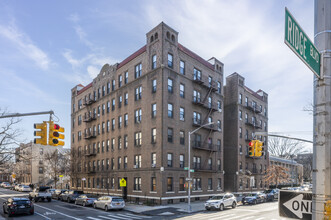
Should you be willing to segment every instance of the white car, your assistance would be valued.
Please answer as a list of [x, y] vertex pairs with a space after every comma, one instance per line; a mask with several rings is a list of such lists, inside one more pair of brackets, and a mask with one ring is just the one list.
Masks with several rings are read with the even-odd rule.
[[11, 184], [7, 182], [2, 182], [0, 186], [3, 187], [4, 187], [8, 184]]
[[122, 210], [125, 206], [125, 202], [122, 197], [106, 196], [102, 196], [98, 198], [98, 199], [93, 202], [93, 207], [96, 208], [100, 208], [105, 210], [106, 211], [110, 210], [111, 209], [115, 209]]
[[19, 184], [15, 186], [15, 190], [18, 191], [19, 191], [19, 188], [23, 185]]
[[205, 202], [205, 209], [207, 210], [216, 209], [221, 211], [225, 208], [223, 207], [229, 207], [236, 208], [237, 204], [237, 202], [236, 198], [233, 194], [229, 193], [225, 193], [227, 194], [222, 194], [214, 196]]
[[31, 190], [31, 188], [29, 186], [25, 185], [21, 185], [21, 187], [19, 189], [20, 192], [30, 192]]

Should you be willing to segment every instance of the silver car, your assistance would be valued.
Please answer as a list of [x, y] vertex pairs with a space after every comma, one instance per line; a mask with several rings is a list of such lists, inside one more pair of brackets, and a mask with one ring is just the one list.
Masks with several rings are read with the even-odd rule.
[[96, 208], [104, 209], [106, 211], [113, 209], [115, 209], [122, 210], [125, 206], [125, 202], [122, 197], [106, 196], [102, 196], [93, 202], [93, 207]]
[[229, 193], [225, 193], [227, 194], [223, 194], [214, 196], [205, 202], [205, 209], [207, 210], [216, 209], [221, 211], [225, 208], [223, 207], [229, 207], [236, 208], [237, 204], [236, 198], [233, 194]]

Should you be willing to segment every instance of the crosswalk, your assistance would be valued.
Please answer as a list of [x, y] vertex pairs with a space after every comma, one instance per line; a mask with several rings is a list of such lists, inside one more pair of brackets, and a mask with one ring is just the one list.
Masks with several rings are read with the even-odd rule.
[[139, 220], [153, 218], [149, 216], [144, 216], [136, 215], [128, 213], [120, 213], [122, 214], [116, 213], [118, 214], [104, 215], [99, 215], [91, 217], [91, 216], [86, 217], [87, 219], [94, 220], [106, 220], [104, 219], [111, 220]]
[[237, 213], [236, 214], [232, 213], [221, 213], [217, 212], [219, 213], [206, 214], [208, 213], [201, 213], [184, 217], [182, 218], [177, 218], [180, 220], [219, 220], [223, 219], [230, 220], [282, 220], [286, 218], [278, 218], [262, 217], [253, 215], [249, 215], [245, 214], [246, 215], [241, 215]]

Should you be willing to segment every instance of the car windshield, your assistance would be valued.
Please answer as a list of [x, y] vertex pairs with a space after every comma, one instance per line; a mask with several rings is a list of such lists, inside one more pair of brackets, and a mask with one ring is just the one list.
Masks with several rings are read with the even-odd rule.
[[121, 198], [113, 198], [112, 201], [117, 202], [122, 202], [124, 200]]
[[256, 193], [252, 193], [247, 196], [251, 196], [254, 197], [258, 195]]
[[27, 204], [31, 202], [28, 200], [15, 200], [12, 202], [14, 202], [18, 205]]
[[97, 195], [89, 194], [91, 195], [85, 195], [89, 198], [98, 198], [98, 196]]
[[218, 195], [220, 196], [214, 196], [209, 200], [219, 200], [223, 199], [224, 196], [222, 195]]
[[265, 193], [269, 193], [273, 191], [271, 190], [265, 190]]

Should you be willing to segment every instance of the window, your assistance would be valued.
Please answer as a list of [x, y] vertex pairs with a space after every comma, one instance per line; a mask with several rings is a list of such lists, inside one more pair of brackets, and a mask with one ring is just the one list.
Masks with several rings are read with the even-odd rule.
[[116, 129], [115, 128], [115, 119], [112, 119], [112, 130]]
[[181, 60], [180, 63], [180, 74], [185, 75], [185, 62]]
[[217, 168], [220, 172], [221, 168], [221, 160], [219, 158], [217, 161]]
[[184, 164], [185, 166], [184, 161], [184, 155], [181, 154], [179, 157], [179, 162], [180, 168], [184, 168]]
[[200, 92], [199, 92], [195, 90], [193, 92], [193, 102], [198, 103], [201, 101], [201, 96]]
[[239, 110], [239, 120], [242, 120], [242, 112], [243, 111]]
[[121, 157], [118, 157], [118, 169], [122, 168], [121, 167]]
[[194, 69], [193, 80], [201, 80], [201, 71], [195, 68]]
[[155, 167], [156, 163], [156, 153], [152, 153], [151, 157], [151, 161], [152, 167], [154, 165]]
[[185, 88], [184, 84], [180, 84], [180, 97], [185, 98]]
[[179, 133], [180, 139], [180, 144], [183, 145], [185, 144], [185, 135], [184, 131], [180, 131]]
[[173, 165], [173, 154], [172, 153], [168, 153], [167, 156], [167, 165], [168, 167], [172, 167]]
[[125, 76], [124, 83], [127, 84], [128, 82], [128, 71], [125, 72]]
[[208, 87], [210, 88], [212, 85], [212, 77], [210, 76], [208, 76]]
[[111, 93], [110, 92], [111, 84], [109, 81], [107, 84], [107, 94]]
[[106, 170], [108, 170], [110, 166], [110, 164], [109, 159], [106, 159]]
[[221, 131], [222, 129], [221, 121], [219, 119], [217, 122], [217, 127], [218, 131]]
[[112, 80], [112, 91], [114, 91], [115, 90], [116, 82], [115, 80]]
[[221, 101], [218, 101], [217, 103], [218, 111], [221, 112], [222, 112], [222, 105]]
[[135, 155], [135, 159], [134, 157], [135, 161], [134, 159], [134, 164], [136, 168], [140, 168], [141, 166], [141, 155]]
[[206, 189], [211, 190], [212, 190], [213, 186], [212, 188], [212, 178], [208, 178], [208, 188]]
[[101, 131], [100, 127], [100, 124], [98, 124], [98, 133], [96, 134], [100, 135], [100, 129]]
[[122, 126], [122, 116], [119, 116], [118, 119], [118, 128], [120, 129]]
[[218, 90], [217, 90], [220, 95], [221, 93], [221, 81], [220, 83], [218, 80], [217, 85]]
[[184, 121], [185, 117], [185, 109], [181, 107], [180, 108], [180, 120], [183, 121]]
[[193, 168], [196, 169], [200, 169], [201, 167], [201, 157], [198, 157], [194, 156], [193, 159]]
[[122, 96], [119, 96], [118, 99], [119, 104], [118, 102], [118, 108], [121, 108], [122, 102]]
[[141, 109], [137, 109], [136, 111], [135, 109], [135, 123], [140, 123], [141, 122], [142, 110]]
[[184, 177], [180, 177], [179, 180], [179, 191], [185, 191], [185, 186], [184, 188], [185, 184], [185, 178]]
[[128, 104], [128, 93], [125, 93], [125, 94], [124, 98], [125, 96], [124, 105], [126, 105]]
[[152, 128], [151, 135], [152, 138], [151, 143], [154, 143], [152, 144], [156, 143], [156, 128]]
[[172, 177], [168, 177], [167, 180], [167, 189], [168, 193], [169, 191], [173, 191], [173, 178]]
[[135, 146], [139, 146], [137, 147], [141, 146], [142, 142], [141, 137], [141, 132], [137, 132], [136, 131], [135, 136], [134, 142]]
[[111, 169], [114, 170], [115, 168], [115, 162], [113, 157], [111, 160]]
[[137, 191], [141, 190], [141, 178], [139, 177], [135, 177], [134, 180], [134, 190], [139, 190]]
[[120, 88], [122, 86], [122, 82], [123, 78], [122, 75], [119, 75], [118, 78], [118, 87]]
[[152, 69], [155, 69], [156, 67], [156, 65], [157, 55], [153, 55], [152, 58]]
[[107, 104], [107, 113], [111, 112], [110, 111], [110, 101], [108, 101]]
[[154, 192], [156, 191], [156, 177], [151, 177], [151, 191]]
[[168, 118], [173, 118], [173, 105], [169, 103], [168, 104]]
[[110, 140], [108, 139], [106, 143], [106, 151], [109, 152]]
[[115, 138], [112, 138], [111, 149], [114, 150], [115, 144]]
[[242, 94], [239, 94], [239, 101], [238, 99], [239, 104], [242, 104]]
[[128, 124], [128, 114], [125, 114], [124, 117], [124, 126], [125, 128]]
[[122, 147], [122, 141], [120, 140], [122, 140], [120, 135], [118, 138], [118, 149], [120, 150]]
[[98, 88], [98, 99], [102, 98], [101, 97], [101, 90], [102, 89]]
[[248, 97], [245, 97], [245, 105], [248, 106], [249, 105], [248, 102]]
[[115, 99], [116, 98], [112, 99], [112, 111], [116, 110], [115, 109]]
[[142, 64], [141, 63], [135, 66], [135, 78], [139, 78], [141, 76], [142, 72]]
[[239, 137], [242, 138], [242, 128], [240, 126], [239, 131]]
[[245, 113], [245, 123], [248, 123], [248, 115], [249, 114]]
[[172, 143], [173, 141], [173, 129], [172, 128], [168, 128], [168, 142]]
[[127, 156], [124, 156], [124, 161], [123, 159], [124, 163], [124, 169], [128, 168], [127, 167], [127, 163], [128, 161]]
[[209, 158], [208, 161], [208, 169], [211, 170], [212, 170], [212, 158]]
[[43, 174], [43, 167], [39, 167], [39, 174]]
[[155, 79], [153, 80], [152, 81], [152, 93], [155, 93], [157, 89], [157, 80]]
[[173, 93], [173, 80], [169, 78], [168, 79], [168, 91], [169, 93]]
[[212, 97], [209, 96], [208, 99], [208, 108], [212, 108]]
[[155, 118], [156, 116], [156, 104], [152, 104], [152, 118]]
[[201, 190], [201, 178], [193, 178], [193, 190]]
[[168, 67], [173, 68], [173, 55], [169, 53], [168, 54]]
[[107, 120], [107, 132], [109, 132], [110, 128], [110, 122], [111, 121]]
[[101, 107], [99, 105], [98, 107], [98, 118], [100, 115], [101, 111]]
[[193, 120], [194, 124], [201, 124], [201, 114], [196, 112], [193, 112]]
[[125, 134], [123, 139], [124, 139], [123, 143], [124, 141], [124, 148], [126, 149], [128, 146], [128, 136], [126, 135]]
[[142, 91], [142, 87], [140, 86], [141, 87], [137, 87], [135, 90], [135, 99], [136, 101], [141, 99], [142, 97], [142, 93], [141, 95]]
[[239, 145], [239, 153], [242, 154], [242, 145]]
[[222, 189], [222, 183], [221, 178], [218, 178], [217, 185], [217, 189], [220, 190]]

